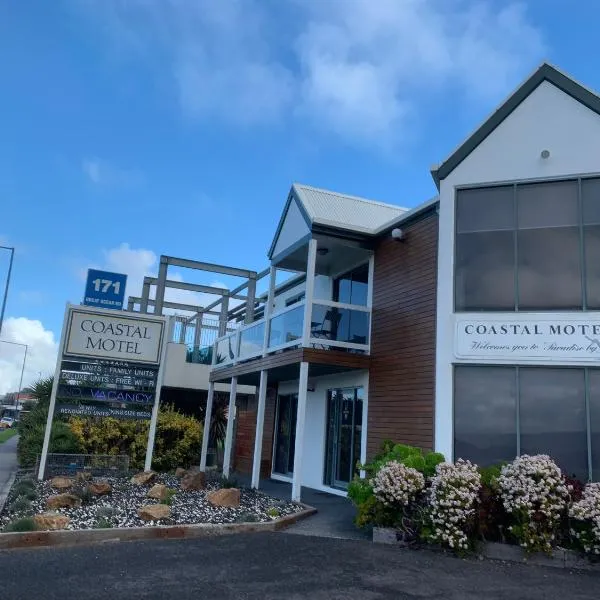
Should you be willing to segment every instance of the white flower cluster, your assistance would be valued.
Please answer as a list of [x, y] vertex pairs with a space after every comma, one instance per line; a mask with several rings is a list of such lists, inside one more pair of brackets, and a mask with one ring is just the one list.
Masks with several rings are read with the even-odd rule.
[[564, 482], [560, 469], [548, 455], [521, 455], [511, 463], [503, 467], [498, 482], [502, 502], [505, 509], [512, 517], [514, 522], [510, 529], [523, 547], [531, 551], [536, 550], [550, 551], [555, 537], [555, 532], [568, 501], [568, 489]]
[[586, 553], [600, 555], [600, 483], [590, 483], [585, 486], [581, 500], [572, 505], [570, 511], [570, 518], [578, 522], [576, 527], [571, 527], [571, 533], [580, 541]]
[[413, 468], [408, 467], [396, 461], [391, 461], [382, 467], [372, 480], [373, 491], [376, 498], [386, 506], [405, 506], [415, 499], [418, 494], [422, 491], [425, 485], [425, 481], [423, 476], [420, 472]]
[[433, 541], [446, 545], [455, 550], [467, 550], [469, 545], [467, 528], [475, 513], [475, 507], [481, 485], [481, 479], [476, 466], [469, 462], [459, 458], [455, 464], [447, 463], [442, 463], [436, 466], [436, 474], [432, 480], [430, 496], [430, 515], [432, 526], [431, 537]]

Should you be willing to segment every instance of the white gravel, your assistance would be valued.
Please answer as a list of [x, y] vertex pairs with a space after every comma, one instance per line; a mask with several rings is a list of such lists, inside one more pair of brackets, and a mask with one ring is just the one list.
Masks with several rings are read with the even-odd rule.
[[[205, 491], [181, 491], [180, 481], [172, 475], [158, 474], [153, 484], [142, 486], [131, 484], [129, 478], [98, 478], [98, 481], [108, 481], [113, 487], [112, 493], [105, 496], [95, 497], [78, 508], [64, 508], [57, 511], [70, 517], [71, 520], [67, 528], [72, 530], [97, 528], [101, 525], [116, 527], [132, 527], [162, 525], [206, 523], [219, 524], [241, 522], [267, 522], [284, 515], [290, 515], [303, 509], [300, 504], [282, 501], [254, 490], [241, 487], [240, 508], [213, 507], [206, 499], [207, 493], [220, 487], [217, 483], [208, 483]], [[170, 505], [171, 518], [156, 522], [142, 521], [137, 515], [138, 508], [144, 505], [157, 504], [157, 500], [147, 498], [146, 494], [154, 483], [162, 483], [177, 490]], [[38, 498], [32, 501], [29, 510], [14, 510], [11, 505], [16, 496], [14, 485], [4, 509], [0, 516], [0, 531], [12, 521], [46, 511], [46, 499], [50, 496], [61, 492], [50, 487], [49, 481], [39, 482], [35, 481]]]

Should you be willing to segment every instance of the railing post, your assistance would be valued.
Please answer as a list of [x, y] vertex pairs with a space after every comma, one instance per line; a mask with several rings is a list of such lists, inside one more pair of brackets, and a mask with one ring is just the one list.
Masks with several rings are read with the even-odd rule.
[[263, 356], [267, 355], [268, 351], [270, 332], [270, 317], [273, 311], [274, 293], [276, 282], [276, 273], [277, 269], [274, 265], [270, 265], [270, 270], [269, 285], [266, 304], [264, 312], [265, 318], [265, 326], [263, 346]]
[[312, 306], [314, 293], [314, 283], [316, 268], [317, 246], [317, 239], [309, 239], [308, 248], [307, 267], [305, 289], [305, 300], [302, 345], [304, 347], [308, 347], [311, 331]]
[[245, 323], [248, 324], [252, 323], [254, 320], [254, 310], [256, 290], [257, 279], [256, 278], [257, 274], [253, 273], [248, 280], [246, 307]]

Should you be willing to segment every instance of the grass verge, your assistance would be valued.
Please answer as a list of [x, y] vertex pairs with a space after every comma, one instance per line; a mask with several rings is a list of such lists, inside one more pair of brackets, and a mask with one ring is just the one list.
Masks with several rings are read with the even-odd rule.
[[3, 429], [5, 430], [0, 430], [0, 444], [4, 443], [5, 442], [9, 439], [16, 435], [18, 433], [17, 429]]

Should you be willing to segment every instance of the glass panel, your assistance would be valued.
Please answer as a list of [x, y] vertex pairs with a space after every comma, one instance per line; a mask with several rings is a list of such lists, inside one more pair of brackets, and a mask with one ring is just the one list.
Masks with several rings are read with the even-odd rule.
[[186, 362], [197, 364], [211, 365], [213, 356], [213, 346], [208, 346], [200, 347], [191, 345], [187, 347]]
[[527, 310], [566, 309], [582, 309], [582, 303], [580, 245], [579, 227], [550, 228], [522, 230], [518, 231], [518, 269], [519, 291], [519, 308]]
[[239, 358], [242, 358], [259, 354], [263, 351], [264, 340], [265, 322], [262, 321], [240, 332], [240, 345]]
[[515, 264], [514, 231], [495, 231], [494, 232], [459, 234], [456, 238], [456, 257], [455, 302], [457, 311], [482, 310], [514, 310], [515, 300], [514, 270]]
[[353, 430], [354, 412], [354, 389], [348, 390], [340, 390], [336, 397], [338, 403], [339, 417], [339, 422], [338, 443], [336, 473], [335, 474], [336, 483], [343, 485], [348, 483], [353, 470], [352, 457]]
[[457, 233], [505, 230], [514, 228], [514, 190], [512, 186], [503, 186], [499, 187], [482, 188], [457, 191], [456, 209]]
[[589, 369], [588, 375], [589, 385], [590, 421], [590, 427], [592, 458], [592, 481], [600, 481], [600, 370], [596, 369]]
[[581, 181], [583, 214], [583, 223], [596, 225], [600, 224], [600, 179], [589, 179]]
[[222, 339], [217, 342], [217, 349], [216, 364], [228, 363], [235, 359], [235, 350], [236, 334], [232, 334]]
[[293, 341], [302, 339], [303, 327], [304, 303], [295, 308], [272, 318], [270, 322], [269, 347], [275, 347]]
[[314, 304], [312, 309], [311, 328], [311, 336], [315, 338], [321, 338], [333, 341], [338, 341], [359, 344], [368, 344], [369, 324], [370, 312]]
[[354, 415], [355, 422], [354, 429], [354, 441], [353, 452], [352, 469], [350, 479], [352, 479], [356, 471], [357, 464], [360, 463], [361, 457], [362, 431], [363, 405], [364, 393], [363, 388], [358, 388], [356, 391], [356, 395]]
[[351, 271], [334, 280], [333, 300], [342, 303], [366, 306], [367, 302], [368, 288], [368, 264], [364, 264], [357, 267]]
[[295, 437], [297, 410], [297, 395], [284, 395], [278, 397], [278, 403], [276, 431], [274, 472], [286, 475], [293, 473], [295, 442]]
[[562, 181], [521, 185], [517, 186], [517, 197], [518, 225], [519, 229], [546, 227], [569, 226], [579, 225], [578, 194], [578, 181]]
[[586, 282], [587, 290], [587, 309], [600, 309], [600, 262], [598, 258], [600, 255], [600, 225], [585, 225], [584, 230]]
[[454, 377], [454, 458], [464, 458], [481, 465], [486, 466], [514, 459], [517, 452], [516, 407], [516, 369], [512, 367], [482, 367], [456, 366]]
[[521, 368], [519, 373], [520, 391], [520, 410], [521, 454], [549, 454], [566, 474], [574, 476], [584, 481], [588, 479], [587, 448], [587, 423], [585, 405], [585, 391], [584, 369]]

